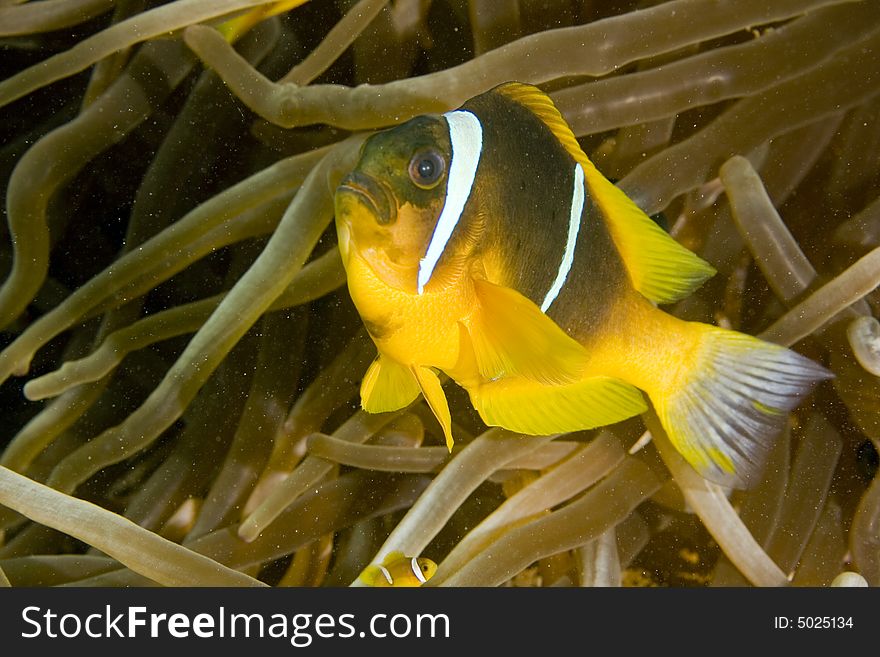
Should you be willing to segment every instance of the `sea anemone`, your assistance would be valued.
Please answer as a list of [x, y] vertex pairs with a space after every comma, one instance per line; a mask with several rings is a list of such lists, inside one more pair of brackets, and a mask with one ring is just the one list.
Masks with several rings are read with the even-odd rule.
[[[880, 585], [880, 327], [876, 318], [880, 277], [880, 5], [872, 0], [740, 0], [734, 9], [712, 0], [594, 2], [565, 0], [293, 0], [50, 0], [0, 3], [2, 174], [7, 231], [0, 235], [0, 404], [0, 582], [15, 586], [212, 585], [345, 586], [393, 552], [429, 557], [440, 565], [429, 586], [579, 586]], [[331, 220], [336, 182], [351, 169], [365, 135], [424, 113], [445, 111], [510, 79], [538, 85], [550, 94], [593, 162], [649, 214], [665, 216], [670, 233], [720, 272], [689, 298], [667, 309], [675, 315], [734, 328], [795, 348], [835, 373], [792, 413], [761, 481], [749, 490], [726, 490], [701, 478], [674, 451], [652, 413], [594, 431], [531, 438], [481, 424], [461, 389], [448, 385], [457, 442], [452, 454], [424, 401], [395, 413], [370, 415], [359, 409], [359, 383], [375, 351], [348, 296]]]

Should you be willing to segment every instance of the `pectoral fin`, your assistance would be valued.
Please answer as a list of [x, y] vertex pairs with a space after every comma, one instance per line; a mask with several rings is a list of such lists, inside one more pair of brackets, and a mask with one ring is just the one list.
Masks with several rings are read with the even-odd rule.
[[587, 355], [582, 346], [569, 336], [530, 300], [514, 290], [482, 280], [474, 280], [479, 309], [471, 320], [468, 329], [480, 375], [488, 380], [511, 376], [520, 376], [544, 383], [553, 384], [572, 382], [578, 379]]
[[439, 422], [443, 431], [448, 449], [451, 453], [454, 442], [451, 429], [451, 417], [447, 401], [437, 374], [431, 369], [426, 367], [414, 366], [411, 370], [432, 412]]
[[361, 401], [363, 409], [371, 413], [379, 413], [397, 410], [406, 406], [413, 402], [420, 392], [420, 387], [411, 370], [395, 361], [380, 354], [367, 370], [361, 385]]
[[588, 429], [617, 422], [646, 411], [646, 402], [638, 389], [619, 379], [601, 376], [584, 379], [574, 383], [559, 385], [545, 385], [520, 377], [505, 379], [481, 385], [469, 390], [472, 403], [486, 424], [505, 428], [525, 434], [542, 435]]

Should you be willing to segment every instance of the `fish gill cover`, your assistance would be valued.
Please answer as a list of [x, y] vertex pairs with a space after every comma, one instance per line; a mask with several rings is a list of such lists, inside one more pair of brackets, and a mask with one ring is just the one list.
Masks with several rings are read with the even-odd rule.
[[[5, 219], [0, 237], [0, 450], [0, 581], [15, 586], [213, 585], [348, 586], [364, 569], [397, 553], [438, 563], [428, 586], [831, 585], [846, 570], [880, 586], [880, 442], [880, 328], [877, 321], [880, 245], [880, 5], [870, 0], [741, 0], [733, 12], [710, 0], [604, 3], [545, 0], [134, 1], [0, 2], [0, 159]], [[648, 214], [664, 213], [674, 237], [719, 271], [690, 297], [664, 309], [679, 317], [733, 328], [797, 350], [834, 372], [789, 417], [761, 481], [747, 490], [726, 490], [701, 478], [675, 453], [652, 413], [596, 430], [530, 438], [482, 425], [461, 390], [447, 386], [457, 446], [448, 453], [440, 427], [423, 400], [395, 413], [369, 414], [359, 408], [359, 384], [376, 352], [348, 295], [332, 222], [334, 188], [351, 169], [366, 135], [424, 113], [445, 112], [510, 79], [539, 86], [550, 95], [591, 160]]]

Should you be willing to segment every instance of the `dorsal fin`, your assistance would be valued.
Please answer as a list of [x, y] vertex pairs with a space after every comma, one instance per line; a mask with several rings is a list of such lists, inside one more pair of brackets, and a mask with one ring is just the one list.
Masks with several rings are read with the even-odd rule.
[[599, 172], [580, 147], [573, 133], [550, 98], [537, 87], [512, 81], [497, 87], [493, 90], [528, 108], [549, 128], [572, 158], [582, 166], [587, 186], [596, 204], [600, 208], [635, 289], [656, 303], [671, 303], [687, 296], [716, 272], [709, 264], [681, 245], [658, 226], [630, 199]]
[[535, 86], [517, 82], [507, 82], [492, 90], [526, 107], [538, 117], [551, 131], [570, 155], [586, 169], [587, 166], [594, 167], [582, 150], [570, 128], [548, 95]]
[[401, 559], [407, 559], [403, 552], [399, 551], [391, 551], [385, 558], [382, 563], [386, 567]]

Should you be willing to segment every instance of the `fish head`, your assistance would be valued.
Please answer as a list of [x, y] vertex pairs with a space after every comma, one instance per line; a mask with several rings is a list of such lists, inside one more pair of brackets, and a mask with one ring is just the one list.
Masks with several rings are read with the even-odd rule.
[[340, 250], [346, 269], [352, 257], [362, 258], [387, 285], [411, 293], [416, 293], [419, 265], [443, 207], [450, 154], [449, 136], [443, 117], [427, 115], [415, 118], [397, 127], [373, 135], [363, 144], [358, 162], [351, 173], [341, 180], [335, 194], [336, 224]]
[[391, 585], [397, 587], [416, 587], [421, 586], [429, 580], [436, 573], [437, 565], [433, 560], [424, 557], [414, 558], [402, 556], [396, 556], [397, 552], [385, 563], [386, 570], [391, 578]]
[[430, 580], [436, 572], [438, 567], [434, 561], [428, 558], [421, 557], [416, 560], [416, 564], [419, 568], [425, 581]]

